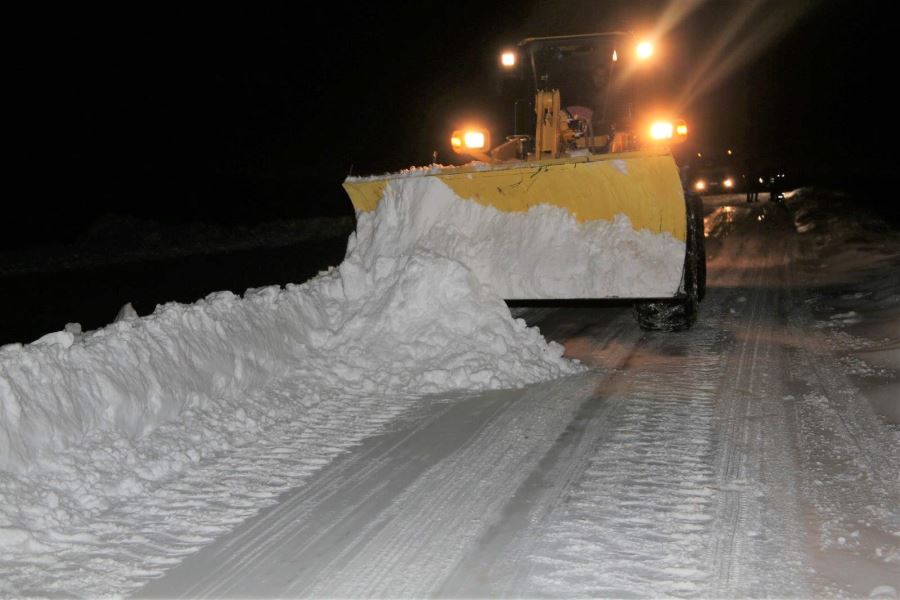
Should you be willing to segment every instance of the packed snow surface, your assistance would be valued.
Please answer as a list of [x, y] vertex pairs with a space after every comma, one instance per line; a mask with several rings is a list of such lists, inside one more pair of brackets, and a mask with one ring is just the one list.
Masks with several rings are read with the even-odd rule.
[[[276, 506], [246, 521], [138, 591], [139, 597], [491, 598], [495, 597], [598, 598], [838, 598], [895, 597], [900, 585], [900, 443], [895, 415], [900, 364], [900, 236], [883, 222], [866, 223], [858, 197], [840, 203], [832, 194], [803, 191], [784, 202], [745, 202], [744, 196], [705, 197], [709, 284], [696, 326], [679, 334], [645, 333], [635, 327], [629, 307], [522, 307], [515, 310], [595, 370], [517, 390], [489, 391], [466, 397], [440, 395], [420, 400], [382, 432], [312, 477], [307, 485], [282, 495]], [[799, 225], [810, 218], [817, 226], [804, 232]]]
[[470, 268], [477, 277], [501, 297], [509, 299], [624, 298], [671, 297], [678, 291], [684, 263], [685, 244], [666, 233], [655, 234], [647, 230], [635, 230], [626, 215], [618, 214], [613, 221], [597, 220], [579, 223], [568, 210], [544, 204], [535, 206], [526, 212], [505, 212], [461, 198], [436, 176], [402, 176], [388, 181], [383, 197], [376, 210], [358, 214], [357, 230], [350, 243], [351, 251], [364, 256], [404, 255], [422, 249], [457, 260]]
[[[710, 287], [694, 329], [676, 335], [642, 333], [627, 308], [530, 308], [520, 313], [595, 369], [519, 390], [465, 392], [553, 378], [580, 369], [509, 313], [496, 294], [459, 260], [411, 240], [408, 252], [376, 252], [378, 236], [355, 236], [344, 264], [302, 285], [213, 295], [192, 305], [167, 304], [141, 319], [124, 306], [116, 323], [87, 334], [75, 323], [30, 345], [0, 348], [0, 596], [101, 597], [124, 595], [166, 572], [146, 589], [196, 597], [283, 597], [433, 596], [660, 597], [889, 597], [899, 589], [900, 535], [897, 407], [900, 237], [884, 224], [863, 222], [852, 198], [842, 210], [832, 197], [802, 193], [783, 205], [706, 197]], [[381, 232], [397, 235], [395, 224], [372, 222]], [[437, 226], [429, 239], [449, 233]]]
[[[360, 223], [363, 236], [350, 244], [344, 263], [303, 284], [248, 290], [241, 298], [229, 292], [215, 293], [191, 305], [169, 303], [142, 319], [126, 309], [112, 325], [86, 334], [75, 324], [28, 345], [13, 344], [0, 348], [0, 566], [20, 562], [40, 573], [42, 557], [71, 551], [72, 539], [100, 546], [91, 525], [98, 515], [135, 499], [208, 458], [262, 443], [273, 427], [283, 437], [312, 435], [314, 406], [330, 403], [360, 421], [382, 409], [372, 398], [394, 399], [454, 390], [483, 390], [515, 387], [580, 371], [584, 367], [563, 357], [563, 346], [543, 339], [538, 330], [513, 317], [504, 303], [471, 269], [440, 248], [409, 244], [397, 252], [372, 243], [366, 232], [399, 226], [401, 205], [386, 209]], [[106, 594], [135, 585], [108, 560], [87, 578], [62, 574], [52, 589]], [[330, 448], [342, 448], [367, 431], [354, 424], [328, 441]], [[355, 414], [347, 402], [369, 407], [369, 413]], [[61, 533], [81, 523], [90, 533]], [[0, 593], [19, 591], [8, 582], [0, 584]], [[325, 451], [316, 461], [326, 463], [334, 453]], [[291, 388], [289, 406], [280, 390]], [[24, 565], [14, 575], [28, 574]]]

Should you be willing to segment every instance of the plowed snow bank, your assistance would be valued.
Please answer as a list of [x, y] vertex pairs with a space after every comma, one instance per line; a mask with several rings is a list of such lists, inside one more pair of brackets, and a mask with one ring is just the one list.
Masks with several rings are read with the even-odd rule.
[[479, 389], [512, 387], [573, 372], [579, 367], [562, 357], [561, 345], [545, 342], [538, 331], [511, 317], [503, 301], [489, 293], [460, 263], [423, 253], [410, 256], [376, 258], [367, 265], [351, 255], [341, 266], [304, 284], [251, 290], [242, 299], [228, 292], [214, 294], [192, 305], [166, 304], [149, 317], [117, 323], [82, 337], [61, 331], [29, 346], [5, 346], [0, 355], [0, 468], [19, 471], [44, 450], [62, 450], [96, 429], [112, 429], [130, 436], [142, 436], [164, 421], [174, 419], [186, 406], [203, 408], [213, 402], [226, 411], [238, 411], [246, 391], [299, 368], [310, 376], [310, 394], [348, 394], [430, 393], [453, 389]]
[[[177, 530], [206, 519], [205, 531], [220, 533], [269, 500], [275, 491], [302, 484], [302, 475], [376, 430], [378, 422], [401, 409], [403, 398], [437, 392], [515, 387], [580, 371], [580, 364], [562, 357], [563, 348], [512, 316], [504, 302], [467, 267], [436, 249], [409, 243], [401, 252], [372, 248], [364, 255], [354, 237], [343, 263], [303, 284], [249, 290], [241, 297], [223, 291], [191, 304], [169, 303], [144, 318], [129, 316], [99, 330], [82, 334], [79, 326], [52, 333], [29, 345], [14, 344], [0, 348], [0, 594], [18, 594], [24, 589], [56, 593], [89, 588], [93, 595], [120, 594], [161, 567], [132, 569], [134, 550], [104, 551], [155, 532], [153, 550], [166, 564], [208, 538], [181, 539]], [[203, 498], [220, 483], [219, 463], [253, 461], [253, 450], [297, 446], [305, 449], [290, 452], [291, 461], [305, 465], [299, 472], [288, 464], [283, 475], [246, 484], [255, 488], [236, 491], [237, 503], [191, 500], [197, 512], [166, 501], [175, 486]], [[144, 502], [153, 509], [152, 523], [119, 516], [111, 530], [100, 515]], [[41, 565], [62, 552], [68, 557], [48, 576]], [[329, 425], [334, 410], [338, 422], [351, 421], [335, 430]], [[257, 498], [248, 507], [242, 496]], [[158, 540], [175, 540], [171, 549]]]

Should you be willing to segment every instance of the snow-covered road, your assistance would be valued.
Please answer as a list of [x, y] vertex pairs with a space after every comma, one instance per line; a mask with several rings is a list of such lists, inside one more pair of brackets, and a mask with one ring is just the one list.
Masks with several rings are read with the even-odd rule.
[[[350, 415], [334, 416], [333, 427], [353, 429], [361, 443], [336, 450], [301, 485], [281, 494], [276, 502], [135, 592], [144, 597], [566, 596], [623, 597], [894, 596], [900, 588], [900, 436], [871, 406], [890, 417], [900, 362], [897, 239], [889, 234], [874, 240], [807, 228], [810, 208], [763, 203], [748, 205], [731, 196], [706, 198], [710, 284], [697, 327], [683, 334], [641, 333], [627, 307], [514, 309], [592, 370], [517, 390], [431, 396], [410, 403], [399, 400], [363, 428]], [[282, 477], [290, 448], [262, 448], [253, 478]], [[222, 474], [242, 478], [246, 462]]]

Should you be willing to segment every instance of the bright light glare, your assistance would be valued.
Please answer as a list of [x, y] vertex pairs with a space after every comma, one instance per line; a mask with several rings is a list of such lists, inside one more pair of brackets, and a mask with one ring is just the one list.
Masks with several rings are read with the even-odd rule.
[[724, 187], [727, 188], [733, 188], [734, 184], [734, 180], [731, 178], [726, 178], [723, 183]]
[[483, 149], [485, 146], [485, 135], [483, 132], [475, 131], [464, 132], [463, 138], [466, 147], [470, 149]]
[[613, 62], [617, 62], [618, 60], [618, 55], [616, 50], [615, 49], [613, 53], [612, 60]]
[[650, 137], [655, 140], [661, 140], [672, 139], [674, 128], [672, 122], [666, 122], [660, 121], [652, 124], [650, 130]]
[[688, 132], [687, 124], [681, 123], [677, 125], [676, 129], [676, 133], [680, 136], [686, 136]]
[[704, 191], [706, 188], [706, 184], [704, 180], [699, 180], [695, 182], [695, 190], [700, 191]]
[[450, 141], [453, 151], [459, 154], [476, 154], [482, 152], [487, 152], [490, 148], [490, 132], [486, 129], [475, 127], [464, 129], [460, 129], [453, 131], [450, 137]]
[[637, 51], [637, 57], [642, 60], [648, 59], [652, 56], [653, 52], [653, 47], [652, 43], [646, 41], [638, 44], [636, 51]]
[[505, 67], [514, 67], [516, 64], [516, 54], [510, 51], [502, 52], [501, 59], [501, 64]]

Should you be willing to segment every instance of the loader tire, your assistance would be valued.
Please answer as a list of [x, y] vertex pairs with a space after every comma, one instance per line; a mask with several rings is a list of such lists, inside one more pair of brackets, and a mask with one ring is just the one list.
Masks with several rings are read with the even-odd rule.
[[687, 197], [688, 209], [688, 215], [693, 221], [694, 225], [694, 229], [689, 229], [690, 242], [692, 243], [697, 256], [697, 292], [698, 302], [705, 298], [707, 273], [706, 263], [705, 240], [705, 226], [704, 222], [702, 198], [698, 194], [689, 193]]
[[649, 331], [681, 331], [689, 329], [696, 321], [699, 303], [705, 295], [706, 281], [706, 267], [703, 231], [702, 202], [698, 196], [691, 194], [686, 197], [687, 211], [687, 245], [683, 277], [684, 295], [676, 299], [639, 302], [634, 305], [635, 316], [641, 329]]

